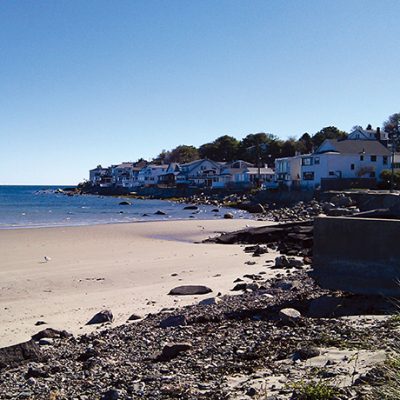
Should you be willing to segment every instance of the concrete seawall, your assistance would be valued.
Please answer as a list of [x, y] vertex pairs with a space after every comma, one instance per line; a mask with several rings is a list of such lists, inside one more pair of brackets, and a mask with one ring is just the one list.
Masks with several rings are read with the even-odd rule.
[[360, 294], [370, 294], [400, 297], [400, 220], [369, 219], [333, 217], [324, 217], [315, 219], [314, 226], [314, 271], [312, 275], [323, 288], [338, 289]]

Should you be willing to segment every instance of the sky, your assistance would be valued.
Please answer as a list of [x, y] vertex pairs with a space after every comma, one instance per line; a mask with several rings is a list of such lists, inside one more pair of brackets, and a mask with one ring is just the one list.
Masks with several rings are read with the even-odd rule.
[[251, 133], [266, 132], [285, 138], [308, 132], [312, 134], [330, 124], [348, 132], [355, 125], [381, 126], [388, 116], [400, 110], [400, 1], [396, 0], [225, 0], [107, 0], [50, 0], [1, 0], [0, 5], [0, 184], [75, 184], [88, 177], [88, 170], [100, 164], [104, 166], [156, 156], [164, 149], [171, 149], [181, 144], [198, 146], [227, 134], [240, 139]]

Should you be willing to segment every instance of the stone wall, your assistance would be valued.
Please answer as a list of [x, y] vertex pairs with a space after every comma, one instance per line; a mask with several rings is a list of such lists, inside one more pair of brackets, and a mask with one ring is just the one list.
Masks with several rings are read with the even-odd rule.
[[338, 289], [360, 294], [368, 294], [400, 297], [400, 247], [399, 243], [400, 233], [400, 220], [369, 219], [340, 217], [322, 217], [316, 219], [314, 223], [314, 245], [313, 276], [321, 286], [331, 289]]

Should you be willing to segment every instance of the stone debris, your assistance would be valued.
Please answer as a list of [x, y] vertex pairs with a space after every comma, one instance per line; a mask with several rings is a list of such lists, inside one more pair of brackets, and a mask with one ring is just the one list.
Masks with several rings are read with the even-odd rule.
[[[97, 330], [77, 337], [55, 338], [52, 346], [38, 346], [32, 341], [33, 357], [17, 357], [12, 364], [4, 360], [5, 349], [0, 350], [3, 357], [0, 384], [0, 398], [9, 399], [23, 398], [32, 400], [51, 399], [134, 399], [138, 398], [160, 400], [178, 399], [197, 400], [245, 399], [256, 398], [268, 393], [268, 399], [289, 400], [294, 392], [292, 384], [308, 379], [310, 373], [318, 371], [317, 379], [339, 388], [341, 399], [362, 399], [369, 385], [367, 376], [377, 362], [382, 360], [382, 353], [366, 358], [373, 348], [382, 351], [398, 339], [398, 334], [387, 319], [360, 318], [356, 319], [330, 317], [330, 310], [316, 318], [310, 316], [311, 309], [315, 309], [315, 302], [327, 296], [336, 298], [343, 315], [355, 312], [347, 306], [353, 298], [361, 304], [366, 302], [366, 298], [320, 289], [304, 270], [292, 269], [290, 277], [274, 278], [259, 274], [249, 275], [246, 279], [261, 277], [265, 280], [257, 280], [258, 289], [231, 296], [222, 296], [221, 301], [209, 306], [195, 305], [148, 315], [135, 323]], [[368, 314], [380, 311], [372, 308], [376, 301], [371, 301]], [[360, 354], [358, 363], [350, 360], [357, 360], [357, 350]], [[291, 322], [283, 323], [282, 316]]]

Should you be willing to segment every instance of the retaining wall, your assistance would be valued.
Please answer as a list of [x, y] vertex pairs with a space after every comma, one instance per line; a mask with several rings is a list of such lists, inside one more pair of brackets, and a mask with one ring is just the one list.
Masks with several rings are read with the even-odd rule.
[[315, 219], [314, 226], [313, 276], [321, 286], [331, 289], [338, 289], [360, 294], [368, 294], [400, 297], [400, 220], [371, 219], [334, 217], [323, 217]]

